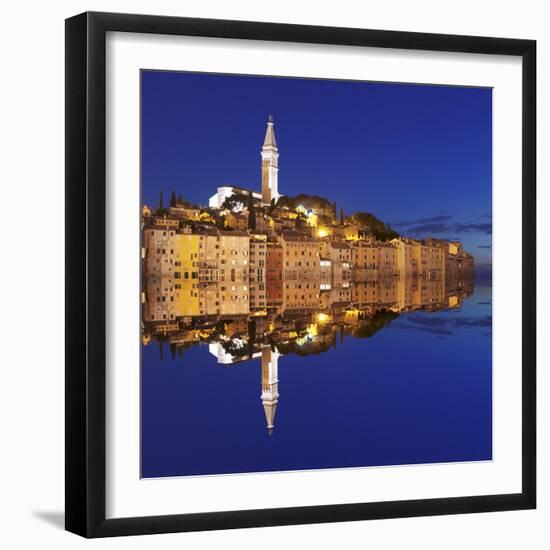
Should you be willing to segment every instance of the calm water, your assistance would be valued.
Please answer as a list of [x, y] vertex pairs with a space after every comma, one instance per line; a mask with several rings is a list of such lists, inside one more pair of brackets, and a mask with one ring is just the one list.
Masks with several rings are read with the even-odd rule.
[[259, 358], [228, 365], [219, 364], [206, 343], [192, 346], [174, 360], [165, 348], [162, 361], [157, 343], [143, 346], [142, 354], [142, 477], [155, 477], [424, 463], [487, 460], [492, 458], [491, 287], [477, 284], [473, 293], [459, 308], [429, 312], [419, 311], [401, 314], [371, 337], [357, 338], [347, 335], [324, 353], [304, 356], [293, 354], [281, 355], [278, 360], [278, 401], [272, 434], [266, 427], [266, 417], [260, 396], [262, 391], [262, 364]]

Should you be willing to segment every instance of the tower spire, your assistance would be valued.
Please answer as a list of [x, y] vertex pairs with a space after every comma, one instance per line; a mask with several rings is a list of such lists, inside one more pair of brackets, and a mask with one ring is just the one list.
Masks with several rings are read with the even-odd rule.
[[272, 435], [274, 427], [275, 414], [279, 397], [278, 388], [278, 353], [271, 350], [269, 346], [262, 348], [262, 389], [261, 398], [267, 424], [268, 434]]
[[277, 200], [279, 196], [278, 191], [278, 158], [279, 154], [275, 137], [273, 115], [269, 113], [266, 132], [261, 154], [262, 160], [262, 202], [266, 204], [270, 203], [272, 199]]
[[267, 125], [266, 133], [264, 141], [263, 148], [270, 147], [277, 149], [277, 146], [275, 138], [274, 126], [273, 115], [269, 114]]

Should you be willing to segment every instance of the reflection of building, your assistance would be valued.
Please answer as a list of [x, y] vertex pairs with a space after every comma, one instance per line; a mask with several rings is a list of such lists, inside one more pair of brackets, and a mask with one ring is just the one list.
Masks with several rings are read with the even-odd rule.
[[[401, 313], [418, 310], [431, 311], [460, 307], [462, 301], [473, 292], [473, 277], [457, 276], [451, 287], [446, 286], [445, 278], [415, 277], [381, 277], [371, 281], [355, 282], [347, 288], [336, 288], [317, 292], [316, 307], [285, 307], [290, 303], [270, 306], [260, 317], [253, 309], [247, 314], [220, 315], [195, 318], [191, 316], [173, 319], [152, 319], [144, 312], [143, 321], [142, 344], [146, 345], [158, 340], [162, 353], [162, 342], [168, 342], [173, 356], [193, 345], [208, 343], [209, 350], [219, 364], [229, 367], [261, 357], [261, 399], [269, 435], [273, 432], [279, 396], [278, 385], [278, 362], [280, 356], [294, 353], [302, 355], [323, 353], [344, 342], [346, 337], [368, 338], [384, 328]], [[168, 280], [172, 275], [151, 275], [146, 278], [146, 289]], [[278, 257], [279, 274], [282, 261], [282, 247], [264, 242], [268, 256], [271, 248]], [[237, 242], [226, 241], [229, 250], [242, 251]], [[261, 258], [259, 247], [253, 254]], [[207, 238], [203, 236], [202, 244], [204, 249]], [[155, 296], [154, 290], [148, 290], [147, 294]], [[295, 285], [308, 285], [294, 280]], [[224, 236], [219, 234], [220, 244]], [[228, 257], [239, 255], [228, 253]]]
[[273, 242], [267, 242], [266, 272], [266, 288], [267, 306], [270, 307], [278, 305], [283, 301], [283, 285], [282, 281], [283, 267], [283, 249], [281, 245]]
[[331, 279], [330, 283], [332, 288], [348, 288], [350, 284], [352, 276], [352, 247], [347, 243], [339, 241], [323, 241], [320, 243], [321, 257], [321, 264], [325, 261], [330, 261], [331, 273]]
[[320, 278], [320, 260], [319, 243], [316, 239], [291, 232], [284, 232], [281, 237], [283, 253], [283, 309], [312, 309], [318, 307], [319, 302]]
[[273, 430], [278, 398], [278, 359], [280, 355], [295, 353], [301, 355], [322, 353], [344, 341], [345, 337], [368, 338], [386, 326], [401, 313], [417, 310], [433, 311], [444, 308], [457, 308], [473, 289], [473, 257], [465, 251], [460, 243], [433, 239], [417, 240], [399, 236], [388, 228], [381, 232], [368, 220], [374, 216], [337, 216], [337, 206], [326, 198], [301, 194], [293, 197], [281, 197], [278, 192], [278, 153], [273, 121], [270, 116], [261, 153], [261, 192], [234, 186], [221, 186], [210, 200], [210, 208], [200, 208], [184, 200], [170, 201], [170, 208], [162, 208], [162, 197], [156, 210], [143, 205], [141, 213], [142, 241], [142, 344], [158, 341], [161, 354], [167, 343], [173, 357], [191, 346], [206, 343], [220, 364], [233, 365], [261, 357], [262, 401], [269, 433]]
[[230, 232], [219, 231], [219, 243], [221, 256], [219, 285], [220, 297], [219, 303], [220, 315], [248, 314], [249, 310], [249, 237], [247, 233], [234, 231]]
[[411, 239], [403, 238], [398, 238], [391, 240], [396, 249], [396, 265], [398, 273], [401, 277], [410, 277], [417, 273], [418, 266], [416, 264], [413, 257], [413, 242]]
[[198, 287], [199, 235], [181, 234], [169, 229], [153, 227], [144, 229], [143, 234], [143, 252], [147, 281], [145, 290], [147, 298], [144, 314], [144, 320], [150, 321], [171, 320], [181, 316], [200, 315]]
[[361, 281], [374, 280], [378, 275], [378, 260], [378, 249], [375, 243], [371, 241], [356, 241], [351, 243], [351, 254], [353, 269], [353, 277], [355, 281]]
[[473, 276], [474, 265], [472, 256], [464, 251], [462, 244], [457, 242], [447, 243], [447, 249], [445, 269], [445, 277], [448, 286], [457, 286], [459, 281], [467, 280]]
[[250, 265], [249, 272], [250, 294], [250, 308], [251, 312], [256, 311], [264, 311], [267, 306], [266, 275], [267, 244], [265, 235], [251, 235], [250, 240]]
[[383, 277], [393, 277], [397, 272], [397, 259], [396, 248], [390, 243], [385, 242], [383, 243], [378, 243], [377, 247], [378, 257], [378, 262], [377, 262], [379, 274]]
[[442, 244], [445, 241], [438, 241], [434, 239], [427, 239], [422, 241], [414, 241], [413, 246], [413, 259], [417, 266], [418, 274], [424, 277], [433, 278], [444, 277], [446, 249]]
[[267, 346], [262, 349], [262, 387], [261, 398], [266, 418], [268, 433], [271, 435], [273, 431], [275, 415], [279, 396], [278, 389], [278, 360], [279, 354]]

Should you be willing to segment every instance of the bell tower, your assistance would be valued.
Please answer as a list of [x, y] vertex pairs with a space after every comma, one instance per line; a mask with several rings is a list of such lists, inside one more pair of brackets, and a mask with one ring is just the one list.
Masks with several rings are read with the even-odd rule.
[[266, 418], [268, 434], [272, 435], [274, 427], [275, 414], [279, 397], [278, 388], [278, 359], [279, 355], [276, 351], [272, 351], [271, 347], [267, 346], [262, 349], [262, 388], [261, 399]]
[[272, 199], [277, 200], [279, 196], [278, 191], [278, 159], [279, 155], [275, 137], [273, 116], [270, 114], [268, 120], [266, 133], [261, 153], [262, 163], [262, 202], [269, 205]]

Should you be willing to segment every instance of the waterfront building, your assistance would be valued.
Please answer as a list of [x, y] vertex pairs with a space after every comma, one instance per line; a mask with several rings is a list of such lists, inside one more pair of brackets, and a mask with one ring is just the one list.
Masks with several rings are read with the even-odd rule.
[[397, 255], [395, 246], [389, 242], [377, 242], [376, 247], [378, 254], [378, 259], [377, 264], [380, 277], [392, 277], [397, 274]]
[[330, 290], [333, 285], [332, 260], [323, 256], [321, 252], [320, 263], [320, 290]]
[[281, 245], [275, 242], [267, 242], [266, 247], [266, 302], [268, 307], [276, 306], [281, 304], [283, 299], [283, 284], [282, 280], [283, 268], [283, 249]]
[[250, 237], [250, 243], [249, 247], [250, 253], [249, 276], [250, 296], [250, 312], [265, 312], [267, 307], [266, 273], [267, 251], [267, 236], [260, 234], [252, 234]]
[[219, 231], [219, 242], [218, 240], [220, 258], [219, 291], [219, 310], [221, 315], [249, 314], [249, 236], [247, 232], [229, 231]]
[[281, 236], [281, 242], [283, 250], [283, 309], [306, 309], [318, 307], [319, 303], [320, 280], [321, 276], [319, 242], [314, 238], [306, 236], [296, 232], [283, 232]]
[[163, 274], [168, 274], [173, 272], [174, 241], [176, 230], [152, 226], [144, 228], [142, 235], [142, 257], [146, 274], [158, 275]]
[[[191, 266], [192, 262], [191, 257], [196, 251], [196, 245], [198, 241], [186, 243], [183, 242], [184, 235], [178, 234], [172, 229], [153, 226], [144, 228], [142, 235], [142, 257], [144, 272], [144, 320], [154, 322], [175, 320], [179, 315], [179, 309], [184, 301], [183, 292], [189, 292], [188, 288], [182, 290], [176, 279], [181, 273], [181, 262], [184, 261], [190, 278], [193, 272], [196, 279], [197, 273]], [[191, 298], [188, 306], [190, 311], [195, 309], [197, 303]], [[185, 254], [185, 260], [181, 256]], [[190, 247], [188, 252], [186, 246]]]
[[444, 241], [440, 241], [433, 239], [428, 239], [420, 241], [413, 241], [413, 259], [418, 267], [418, 275], [431, 279], [444, 277], [446, 249], [445, 250]]
[[173, 314], [175, 318], [200, 315], [199, 280], [199, 256], [200, 236], [195, 234], [175, 234], [173, 238], [174, 240], [174, 277], [173, 282], [170, 286], [173, 290], [173, 301], [174, 303]]
[[392, 240], [391, 242], [396, 250], [396, 266], [399, 276], [404, 277], [410, 277], [417, 274], [418, 267], [413, 256], [413, 240], [406, 238], [400, 237]]
[[445, 278], [449, 286], [456, 286], [461, 279], [466, 279], [473, 276], [474, 264], [472, 255], [464, 251], [462, 244], [458, 242], [448, 242], [447, 245], [447, 253], [445, 259]]
[[371, 240], [366, 241], [356, 241], [350, 243], [351, 251], [351, 262], [353, 266], [353, 271], [352, 276], [354, 281], [358, 282], [376, 279], [378, 275], [379, 259], [378, 248], [375, 242]]
[[322, 240], [320, 243], [320, 250], [322, 259], [328, 259], [331, 263], [331, 284], [333, 288], [349, 287], [352, 276], [352, 248], [348, 243], [339, 241], [332, 241]]
[[319, 265], [320, 254], [319, 241], [316, 239], [297, 232], [283, 232], [279, 238], [283, 248], [283, 280], [307, 280], [318, 281], [320, 277], [320, 263]]
[[204, 227], [200, 229], [199, 238], [199, 260], [198, 264], [199, 272], [198, 281], [200, 305], [199, 315], [203, 316], [212, 316], [221, 314], [221, 302], [222, 300], [220, 292], [221, 270], [221, 262], [222, 256], [219, 231], [212, 227]]

